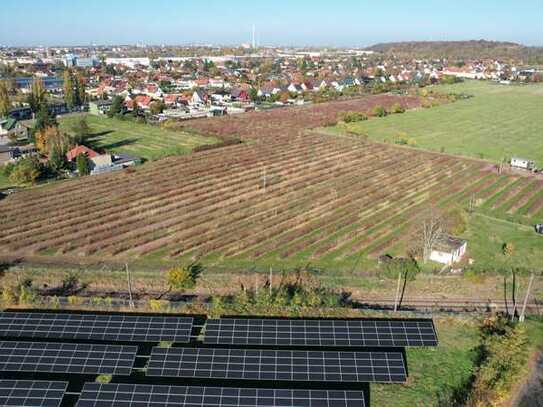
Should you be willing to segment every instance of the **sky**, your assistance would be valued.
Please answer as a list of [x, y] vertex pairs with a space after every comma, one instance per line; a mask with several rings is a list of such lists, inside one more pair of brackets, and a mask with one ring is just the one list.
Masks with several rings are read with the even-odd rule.
[[110, 44], [130, 44], [141, 43], [157, 45], [200, 44], [232, 45], [251, 42], [252, 24], [256, 26], [257, 40], [260, 45], [311, 46], [338, 46], [343, 47], [366, 46], [381, 42], [416, 40], [457, 40], [482, 39], [519, 42], [528, 45], [543, 45], [543, 0], [341, 0], [82, 0], [0, 0], [0, 46], [34, 46]]

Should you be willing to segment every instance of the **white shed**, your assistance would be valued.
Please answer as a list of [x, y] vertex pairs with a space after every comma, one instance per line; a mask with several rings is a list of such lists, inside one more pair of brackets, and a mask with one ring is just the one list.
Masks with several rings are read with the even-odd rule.
[[432, 260], [442, 264], [451, 265], [461, 260], [465, 253], [467, 248], [467, 241], [459, 238], [444, 235], [437, 242], [431, 252], [430, 256], [430, 260]]
[[512, 167], [524, 169], [529, 170], [533, 169], [535, 167], [535, 163], [534, 161], [523, 158], [518, 157], [515, 157], [511, 158], [511, 165]]

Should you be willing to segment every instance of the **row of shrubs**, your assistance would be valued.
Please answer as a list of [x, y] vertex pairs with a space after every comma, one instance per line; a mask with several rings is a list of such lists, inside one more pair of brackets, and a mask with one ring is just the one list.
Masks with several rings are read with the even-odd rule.
[[390, 114], [400, 114], [405, 112], [405, 108], [399, 103], [396, 103], [388, 110], [384, 107], [380, 105], [375, 106], [372, 110], [369, 115], [365, 113], [361, 112], [346, 112], [341, 115], [341, 120], [346, 123], [351, 123], [363, 121], [368, 120], [369, 116], [378, 117], [384, 117]]

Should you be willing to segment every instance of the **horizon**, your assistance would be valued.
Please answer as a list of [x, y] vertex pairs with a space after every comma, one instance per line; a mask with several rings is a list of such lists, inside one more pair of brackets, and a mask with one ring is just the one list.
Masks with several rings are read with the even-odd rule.
[[[58, 0], [53, 7], [35, 0], [5, 0], [0, 25], [0, 47], [81, 47], [143, 44], [172, 46], [207, 45], [229, 47], [251, 42], [252, 25], [256, 25], [256, 43], [262, 47], [309, 47], [362, 48], [379, 43], [418, 41], [467, 41], [485, 39], [489, 41], [512, 42], [528, 46], [543, 46], [543, 38], [538, 19], [543, 13], [543, 1], [529, 0], [512, 15], [507, 9], [495, 7], [493, 1], [483, 0], [474, 5], [466, 0], [460, 0], [453, 5], [441, 4], [437, 8], [433, 0], [417, 0], [407, 4], [397, 0], [389, 0], [385, 6], [375, 7], [371, 1], [341, 0], [331, 12], [329, 3], [319, 0], [311, 2], [304, 0], [295, 3], [279, 0], [273, 3], [254, 4], [245, 0], [235, 0], [226, 5], [215, 0], [210, 0], [203, 6], [197, 2], [190, 0], [182, 4], [175, 4], [170, 0], [158, 0], [152, 3], [139, 1], [118, 0], [112, 4], [102, 0], [85, 5], [67, 0]], [[51, 25], [51, 21], [57, 21], [61, 24]]]

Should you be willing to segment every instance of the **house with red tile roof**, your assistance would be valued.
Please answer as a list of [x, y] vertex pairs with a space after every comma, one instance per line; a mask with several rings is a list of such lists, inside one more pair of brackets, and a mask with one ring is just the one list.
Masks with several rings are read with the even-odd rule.
[[91, 159], [98, 156], [99, 154], [93, 150], [83, 145], [77, 145], [66, 153], [66, 158], [68, 162], [72, 162], [76, 160], [77, 156], [81, 154], [86, 154], [89, 159]]

